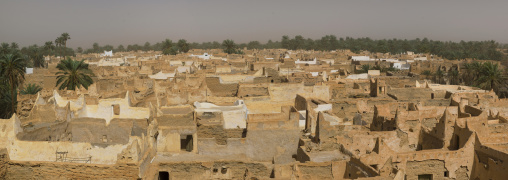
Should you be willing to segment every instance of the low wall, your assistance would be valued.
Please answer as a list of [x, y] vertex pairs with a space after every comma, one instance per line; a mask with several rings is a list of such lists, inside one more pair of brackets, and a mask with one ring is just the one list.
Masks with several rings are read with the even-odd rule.
[[77, 163], [48, 162], [23, 162], [11, 161], [4, 165], [7, 167], [4, 176], [0, 175], [0, 179], [72, 179], [137, 179], [139, 171], [137, 165], [133, 164], [105, 165], [75, 164]]
[[267, 163], [251, 162], [227, 161], [217, 161], [213, 162], [188, 162], [160, 163], [158, 168], [159, 172], [164, 171], [169, 173], [170, 179], [251, 179], [251, 177], [255, 177], [255, 179], [269, 179], [272, 172], [272, 168]]
[[216, 139], [214, 138], [202, 138], [198, 139], [198, 150], [199, 154], [206, 155], [216, 155], [218, 156], [223, 155], [227, 155], [231, 156], [236, 155], [245, 155], [246, 149], [247, 149], [246, 144], [245, 138], [230, 138], [226, 139], [227, 143], [224, 145], [220, 145], [216, 143]]
[[14, 141], [9, 148], [9, 156], [12, 160], [21, 161], [56, 161], [56, 151], [63, 152], [61, 151], [66, 151], [69, 158], [86, 158], [90, 156], [92, 157], [91, 160], [93, 164], [115, 164], [117, 161], [117, 156], [120, 152], [128, 146], [126, 145], [111, 145], [104, 147], [95, 146], [89, 143], [58, 142], [36, 141]]

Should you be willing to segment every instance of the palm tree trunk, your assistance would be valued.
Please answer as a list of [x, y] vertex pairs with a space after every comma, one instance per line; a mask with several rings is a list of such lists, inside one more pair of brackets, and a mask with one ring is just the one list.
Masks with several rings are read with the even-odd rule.
[[494, 81], [495, 80], [491, 80], [491, 86], [490, 86], [493, 91], [494, 89], [494, 84], [495, 86]]
[[64, 61], [66, 58], [66, 42], [64, 42], [63, 46], [64, 44], [64, 51], [63, 49], [64, 53]]
[[14, 113], [12, 114], [16, 113], [16, 108], [17, 110], [15, 102], [17, 99], [17, 97], [15, 97], [15, 86], [13, 82], [14, 82], [12, 77], [10, 78], [11, 80], [11, 109], [12, 107], [11, 111]]

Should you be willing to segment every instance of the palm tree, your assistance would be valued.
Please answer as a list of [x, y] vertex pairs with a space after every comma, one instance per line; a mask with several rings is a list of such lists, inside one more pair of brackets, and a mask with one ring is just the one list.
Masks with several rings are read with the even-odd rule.
[[60, 37], [61, 37], [64, 48], [66, 49], [66, 44], [67, 40], [71, 39], [69, 34], [67, 33], [62, 33]]
[[361, 70], [362, 68], [361, 72], [364, 73], [368, 73], [368, 72], [371, 68], [372, 67], [368, 64], [365, 64], [361, 66]]
[[436, 81], [436, 82], [440, 84], [441, 82], [442, 77], [443, 79], [444, 73], [439, 67], [436, 72], [434, 74]]
[[7, 119], [11, 117], [14, 112], [12, 111], [11, 98], [12, 100], [9, 88], [9, 86], [6, 82], [8, 81], [5, 78], [0, 76], [0, 118]]
[[42, 51], [37, 45], [33, 45], [28, 47], [28, 51], [26, 55], [28, 55], [27, 59], [31, 59], [33, 62], [33, 66], [36, 67], [44, 67], [44, 60]]
[[6, 54], [8, 55], [3, 55], [1, 59], [0, 60], [0, 75], [4, 78], [4, 82], [1, 82], [9, 85], [11, 94], [10, 93], [11, 101], [11, 112], [14, 113], [16, 112], [16, 100], [17, 98], [16, 93], [16, 89], [24, 80], [25, 68], [25, 64], [23, 59], [17, 54]]
[[482, 63], [478, 62], [479, 61], [475, 61], [471, 63], [472, 72], [473, 80], [475, 80], [479, 78], [479, 73], [482, 68]]
[[227, 39], [223, 41], [222, 45], [224, 49], [224, 52], [230, 54], [236, 53], [237, 52], [236, 49], [236, 45], [233, 40]]
[[187, 53], [189, 50], [189, 45], [185, 39], [180, 39], [177, 44], [178, 47], [180, 52]]
[[501, 71], [498, 66], [499, 65], [494, 63], [488, 62], [481, 64], [481, 69], [478, 74], [479, 74], [477, 81], [476, 79], [476, 84], [481, 88], [487, 90], [493, 89], [497, 91], [501, 83], [502, 79], [502, 75]]
[[60, 49], [60, 51], [58, 55], [61, 56], [61, 47], [63, 44], [63, 39], [60, 37], [59, 37], [54, 41], [55, 43], [56, 49]]
[[12, 42], [10, 47], [12, 50], [16, 50], [19, 49], [19, 45], [17, 43], [13, 42]]
[[462, 79], [465, 83], [467, 85], [471, 85], [474, 79], [474, 72], [473, 65], [470, 63], [465, 63], [464, 66], [464, 70], [462, 74]]
[[22, 94], [36, 94], [43, 89], [42, 88], [42, 87], [36, 84], [32, 83], [31, 83], [30, 84], [29, 83], [26, 87], [19, 92]]
[[3, 55], [7, 54], [11, 51], [8, 43], [1, 43], [0, 50], [0, 55]]
[[432, 72], [430, 70], [426, 70], [422, 72], [423, 73], [421, 74], [426, 76], [426, 79], [430, 78], [428, 77], [432, 75]]
[[168, 55], [169, 55], [172, 47], [172, 41], [169, 39], [165, 39], [162, 43], [162, 48], [163, 54]]
[[448, 76], [450, 80], [450, 84], [458, 84], [458, 82], [459, 72], [457, 70], [453, 70], [449, 72], [448, 75]]
[[57, 81], [56, 86], [60, 85], [59, 90], [67, 89], [68, 90], [74, 90], [79, 89], [82, 85], [86, 90], [93, 82], [91, 76], [94, 76], [93, 72], [88, 68], [88, 64], [84, 63], [84, 60], [79, 61], [73, 60], [70, 58], [65, 59], [67, 60], [63, 60], [56, 66], [60, 71], [56, 73], [57, 77]]
[[55, 49], [55, 46], [54, 46], [52, 41], [48, 41], [44, 44], [43, 48], [47, 53], [48, 57], [50, 55], [51, 51]]

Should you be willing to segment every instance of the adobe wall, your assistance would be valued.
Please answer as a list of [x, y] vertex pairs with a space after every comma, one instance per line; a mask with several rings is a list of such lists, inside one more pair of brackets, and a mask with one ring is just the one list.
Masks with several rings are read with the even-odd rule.
[[459, 179], [469, 179], [468, 176], [466, 172], [468, 171], [466, 167], [463, 167], [456, 170], [455, 175], [456, 173], [456, 178], [451, 178], [449, 177], [449, 173], [446, 168], [445, 166], [445, 162], [441, 160], [434, 160], [430, 159], [432, 160], [428, 160], [417, 162], [419, 161], [413, 161], [407, 162], [406, 167], [406, 176], [407, 180], [419, 180], [418, 175], [426, 175], [424, 174], [432, 175], [432, 179], [435, 180]]
[[196, 125], [194, 121], [194, 117], [192, 112], [188, 112], [187, 114], [165, 114], [161, 116], [157, 117], [158, 126], [157, 147], [158, 152], [181, 152], [181, 139], [186, 139], [187, 135], [192, 135], [192, 152], [196, 152], [197, 138], [198, 138], [197, 133]]
[[175, 162], [173, 163], [169, 162], [159, 163], [158, 168], [159, 172], [164, 171], [169, 173], [170, 179], [242, 179], [249, 178], [253, 177], [263, 179], [269, 179], [272, 172], [272, 169], [269, 164], [265, 163], [251, 162], [229, 161], [215, 161], [213, 162]]
[[329, 87], [327, 85], [305, 86], [303, 84], [299, 83], [297, 84], [270, 84], [269, 89], [270, 97], [272, 101], [287, 101], [294, 102], [294, 98], [295, 99], [297, 94], [303, 94], [307, 97], [312, 98], [322, 99], [326, 100], [330, 99]]
[[245, 138], [231, 138], [223, 139], [226, 141], [222, 144], [217, 143], [217, 142], [216, 138], [201, 138], [200, 136], [197, 142], [198, 144], [198, 151], [200, 155], [224, 156], [232, 156], [239, 155], [246, 156], [247, 147], [246, 140]]
[[[102, 146], [96, 144], [76, 142], [46, 141], [24, 141], [16, 139], [16, 134], [23, 131], [19, 126], [19, 119], [18, 121], [15, 115], [10, 119], [1, 121], [0, 127], [2, 127], [2, 131], [0, 131], [0, 143], [1, 147], [6, 147], [8, 151], [11, 160], [20, 161], [50, 161], [52, 162], [56, 160], [55, 156], [56, 152], [68, 152], [68, 158], [87, 158], [91, 156], [92, 163], [97, 164], [113, 164], [117, 163], [118, 155], [122, 153], [130, 156], [132, 155], [137, 157], [130, 159], [136, 162], [139, 160], [136, 154], [145, 150], [147, 146], [150, 142], [145, 138], [142, 142], [140, 138], [130, 136], [129, 143], [125, 145], [118, 144]], [[126, 148], [134, 148], [136, 151], [123, 152]]]
[[[387, 90], [388, 95], [396, 100], [408, 100], [413, 99], [411, 100], [418, 99], [422, 99], [420, 100], [429, 99], [444, 99], [446, 94], [446, 91], [433, 91], [432, 89], [422, 88], [392, 88]], [[432, 94], [433, 96], [435, 98], [432, 98]]]
[[160, 129], [159, 130], [159, 134], [157, 138], [157, 152], [178, 152], [185, 151], [181, 149], [181, 139], [185, 139], [186, 135], [191, 135], [192, 137], [192, 142], [193, 146], [191, 152], [197, 152], [198, 148], [195, 146], [199, 147], [198, 141], [198, 137], [196, 134], [195, 129], [188, 128], [184, 128], [178, 129], [179, 128], [166, 129], [162, 128]]
[[76, 163], [50, 162], [28, 162], [10, 161], [4, 164], [7, 168], [5, 170], [5, 174], [2, 178], [0, 168], [0, 178], [11, 179], [86, 179], [135, 179], [139, 178], [139, 167], [135, 164], [127, 164], [105, 165], [96, 165]]
[[480, 179], [505, 179], [508, 175], [508, 166], [505, 164], [508, 163], [508, 157], [505, 152], [500, 151], [487, 146], [477, 145], [475, 148], [474, 162], [471, 175], [471, 179], [479, 178]]
[[386, 177], [380, 176], [370, 167], [365, 166], [361, 162], [353, 160], [349, 161], [343, 160], [341, 161], [335, 161], [319, 163], [314, 162], [300, 163], [294, 163], [293, 168], [292, 177], [295, 177], [297, 179], [363, 179], [367, 177], [371, 177], [374, 179], [394, 179], [391, 177]]
[[0, 179], [6, 179], [6, 176], [8, 167], [8, 163], [9, 159], [7, 149], [3, 148], [1, 149], [0, 150]]
[[238, 92], [238, 97], [248, 97], [265, 96], [269, 96], [268, 87], [267, 85], [254, 85], [240, 84]]
[[23, 132], [19, 133], [16, 135], [19, 140], [32, 141], [71, 141], [72, 139], [72, 134], [69, 128], [70, 124], [66, 122], [60, 122], [62, 123], [53, 124], [49, 126], [44, 127], [32, 130], [26, 130]]
[[121, 151], [127, 147], [127, 145], [110, 145], [106, 147], [94, 146], [89, 143], [58, 142], [38, 141], [13, 141], [12, 145], [8, 146], [9, 150], [9, 156], [12, 160], [21, 161], [48, 161], [52, 162], [55, 161], [55, 155], [56, 151], [65, 151], [69, 152], [67, 157], [78, 158], [86, 158], [90, 156], [92, 157], [92, 163], [97, 164], [115, 164], [117, 161], [117, 156]]
[[238, 85], [237, 83], [225, 84], [221, 84], [219, 77], [207, 77], [205, 81], [206, 81], [207, 88], [211, 91], [207, 92], [214, 96], [225, 97], [234, 97], [237, 95], [238, 89]]
[[[77, 119], [73, 119], [71, 122], [72, 140], [74, 142], [83, 142], [111, 144], [127, 144], [129, 141], [129, 136], [136, 136], [141, 137], [143, 133], [146, 137], [147, 124], [146, 120], [122, 119], [115, 119], [111, 120], [110, 124], [106, 125], [104, 119], [81, 118]], [[105, 137], [107, 139], [102, 139]]]
[[[474, 146], [475, 138], [470, 137], [464, 147], [458, 150], [451, 151], [445, 150], [428, 150], [412, 152], [399, 153], [394, 155], [392, 159], [392, 162], [396, 163], [399, 168], [408, 174], [408, 180], [411, 174], [413, 180], [418, 178], [417, 174], [435, 174], [433, 178], [439, 178], [444, 177], [444, 171], [448, 171], [448, 177], [452, 178], [469, 177], [473, 168]], [[430, 167], [440, 167], [434, 170]]]
[[[295, 164], [295, 171], [294, 173], [298, 179], [334, 179], [334, 175], [335, 173], [331, 163], [301, 163], [299, 164]], [[340, 165], [345, 166], [345, 162]], [[341, 179], [340, 175], [339, 177], [335, 177], [338, 179]], [[344, 169], [345, 171], [345, 168], [341, 168], [339, 169]], [[337, 174], [339, 173], [341, 172], [337, 172]]]

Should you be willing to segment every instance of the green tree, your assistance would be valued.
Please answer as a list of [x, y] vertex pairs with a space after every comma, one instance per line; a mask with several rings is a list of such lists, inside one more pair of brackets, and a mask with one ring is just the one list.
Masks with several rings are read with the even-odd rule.
[[44, 44], [43, 48], [46, 52], [46, 55], [48, 55], [48, 57], [55, 48], [55, 46], [54, 46], [52, 41], [48, 41]]
[[0, 76], [3, 77], [4, 83], [9, 85], [10, 95], [11, 99], [10, 102], [11, 108], [9, 114], [16, 113], [17, 95], [16, 96], [17, 87], [24, 82], [25, 66], [24, 60], [17, 54], [8, 54], [1, 57], [0, 62]]
[[71, 39], [69, 34], [67, 33], [62, 33], [60, 37], [61, 37], [62, 41], [64, 47], [66, 47], [66, 45], [67, 41]]
[[71, 39], [69, 34], [65, 32], [66, 33], [62, 33], [60, 37], [62, 39], [60, 40], [64, 48], [63, 47], [64, 53], [64, 60], [67, 54], [67, 41]]
[[32, 45], [34, 46], [29, 46], [27, 56], [28, 54], [28, 58], [32, 60], [34, 68], [35, 67], [44, 67], [45, 61], [44, 63], [43, 51], [36, 45]]
[[432, 74], [433, 73], [429, 70], [426, 70], [422, 72], [422, 75], [426, 75], [425, 76], [427, 80]]
[[114, 49], [115, 48], [111, 45], [106, 45], [101, 48], [106, 51], [110, 51]]
[[247, 45], [247, 49], [261, 49], [261, 43], [258, 41], [250, 41]]
[[178, 54], [178, 48], [175, 46], [174, 46], [168, 50], [168, 54], [170, 55], [174, 55]]
[[94, 53], [100, 53], [100, 47], [98, 43], [93, 43], [92, 48]]
[[436, 72], [435, 71], [434, 75], [436, 82], [440, 84], [443, 77], [444, 77], [444, 73], [439, 67]]
[[116, 50], [117, 52], [121, 52], [125, 51], [125, 49], [123, 45], [119, 45]]
[[55, 49], [57, 49], [58, 55], [61, 56], [63, 52], [64, 49], [62, 47], [64, 43], [64, 41], [63, 37], [60, 37], [56, 38], [54, 42], [55, 42]]
[[288, 36], [287, 35], [283, 35], [285, 36], [282, 36], [281, 44], [282, 48], [286, 49], [290, 49], [290, 40]]
[[79, 53], [83, 53], [83, 48], [81, 47], [79, 47], [75, 50]]
[[180, 52], [186, 53], [188, 52], [190, 48], [189, 49], [189, 45], [185, 39], [180, 39], [177, 43], [178, 48]]
[[149, 42], [145, 42], [144, 47], [143, 45], [143, 50], [146, 51], [152, 50], [151, 49], [151, 44]]
[[11, 117], [13, 113], [12, 108], [11, 102], [12, 100], [10, 91], [9, 86], [6, 82], [8, 81], [4, 78], [0, 76], [0, 118], [5, 119], [7, 119]]
[[13, 50], [18, 50], [19, 49], [19, 45], [17, 43], [13, 42], [12, 41], [10, 48]]
[[470, 63], [464, 63], [463, 66], [463, 70], [464, 68], [462, 75], [461, 73], [462, 78], [466, 85], [471, 86], [474, 81], [474, 75], [475, 71], [472, 64]]
[[221, 44], [217, 41], [213, 41], [212, 43], [212, 47], [210, 48], [214, 49], [218, 49], [221, 48]]
[[369, 64], [365, 64], [361, 66], [361, 73], [367, 73], [369, 69], [370, 70], [371, 70], [371, 66]]
[[457, 70], [453, 70], [449, 72], [448, 75], [449, 81], [450, 79], [450, 84], [454, 85], [458, 84], [459, 72]]
[[237, 53], [237, 49], [236, 51], [237, 46], [234, 42], [233, 40], [227, 39], [225, 40], [224, 40], [222, 44], [224, 52], [230, 54], [232, 54]]
[[42, 88], [42, 87], [36, 84], [32, 83], [31, 83], [29, 84], [28, 84], [25, 88], [20, 91], [20, 94], [36, 94], [43, 89]]
[[476, 84], [481, 88], [486, 90], [490, 90], [492, 89], [496, 91], [497, 92], [499, 88], [502, 81], [502, 75], [501, 71], [498, 66], [499, 65], [494, 63], [488, 62], [481, 64], [481, 68], [479, 72], [479, 76], [477, 80], [476, 79]]
[[1, 43], [0, 50], [0, 55], [3, 55], [8, 54], [12, 51], [11, 50], [8, 43]]
[[83, 62], [85, 60], [77, 61], [70, 58], [62, 61], [57, 65], [58, 72], [56, 73], [57, 77], [56, 76], [57, 81], [56, 86], [59, 86], [59, 90], [67, 89], [68, 90], [76, 90], [76, 88], [84, 87], [86, 90], [93, 82], [92, 77], [94, 76], [93, 72], [89, 69], [89, 65]]
[[162, 43], [162, 50], [163, 54], [168, 55], [171, 53], [171, 49], [173, 44], [171, 40], [169, 39], [165, 39]]
[[302, 49], [304, 46], [305, 40], [302, 35], [299, 35], [295, 36], [295, 38], [290, 40], [290, 49], [293, 50]]

